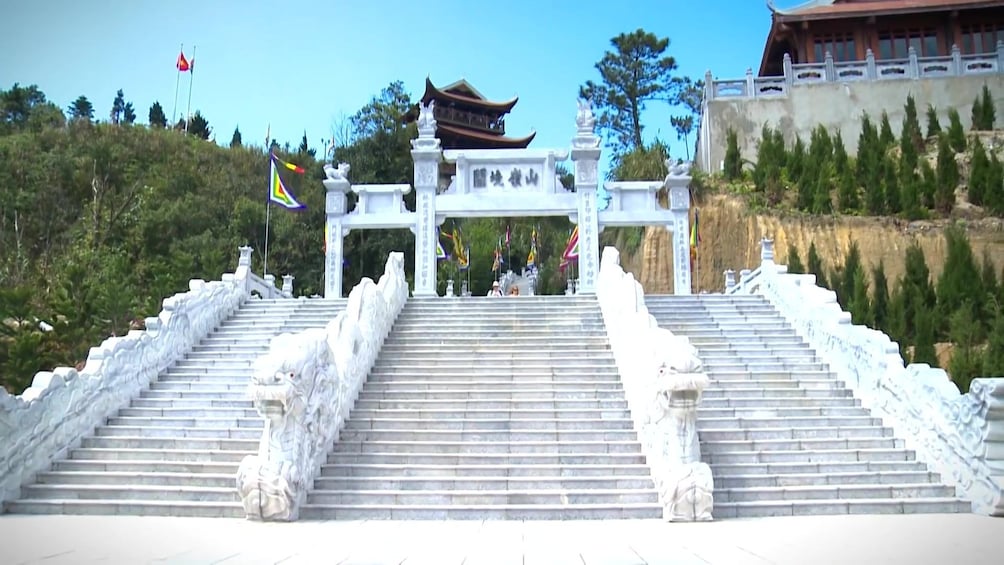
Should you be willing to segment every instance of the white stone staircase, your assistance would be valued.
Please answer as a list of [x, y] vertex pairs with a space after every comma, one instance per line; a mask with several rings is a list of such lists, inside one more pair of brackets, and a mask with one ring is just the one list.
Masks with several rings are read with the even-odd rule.
[[243, 517], [244, 513], [236, 495], [235, 476], [241, 460], [256, 451], [264, 423], [247, 396], [251, 367], [256, 357], [266, 351], [271, 338], [283, 332], [296, 332], [311, 327], [323, 327], [345, 307], [345, 300], [302, 299], [252, 300], [245, 304], [182, 359], [162, 373], [152, 386], [86, 438], [48, 471], [38, 474], [35, 483], [22, 488], [22, 498], [5, 504], [8, 513], [169, 515], [174, 516]]
[[340, 436], [300, 512], [303, 519], [483, 519], [660, 518], [662, 509], [632, 423], [597, 303], [593, 298], [565, 297], [479, 298], [458, 299], [411, 299], [400, 314]]
[[954, 488], [943, 484], [881, 421], [870, 414], [828, 367], [765, 299], [757, 295], [648, 296], [645, 304], [661, 326], [689, 339], [699, 352], [711, 382], [700, 407], [698, 425], [703, 460], [712, 467], [715, 482], [714, 509], [715, 518], [818, 514], [971, 512], [971, 503], [958, 499]]

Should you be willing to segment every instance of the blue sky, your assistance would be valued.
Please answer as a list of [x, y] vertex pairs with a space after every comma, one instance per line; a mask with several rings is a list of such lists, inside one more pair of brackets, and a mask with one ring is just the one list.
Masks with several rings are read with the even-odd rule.
[[[490, 99], [521, 98], [506, 123], [508, 134], [521, 137], [533, 129], [539, 132], [531, 147], [567, 147], [573, 134], [578, 86], [588, 79], [599, 79], [594, 67], [616, 34], [640, 28], [671, 39], [669, 51], [677, 60], [680, 74], [700, 79], [707, 69], [720, 78], [737, 78], [758, 64], [771, 20], [764, 0], [625, 0], [618, 2], [587, 0], [511, 0], [504, 2], [465, 0], [305, 0], [282, 2], [258, 0], [99, 0], [81, 8], [78, 0], [31, 0], [5, 6], [5, 31], [0, 36], [0, 87], [7, 89], [14, 83], [36, 84], [63, 109], [84, 93], [94, 104], [96, 117], [106, 120], [116, 91], [121, 88], [145, 123], [150, 105], [158, 99], [170, 118], [174, 106], [176, 79], [174, 63], [182, 42], [189, 58], [197, 48], [191, 107], [207, 117], [219, 143], [228, 144], [235, 126], [239, 126], [246, 144], [262, 144], [269, 123], [273, 138], [296, 145], [305, 131], [312, 147], [331, 136], [333, 124], [353, 114], [391, 81], [402, 80], [415, 99], [421, 96], [427, 74], [440, 86], [464, 77]], [[652, 104], [643, 117], [648, 139], [658, 136], [668, 142], [675, 157], [684, 157], [685, 150], [668, 121], [674, 112], [663, 104]], [[182, 76], [179, 115], [187, 104], [188, 75]]]

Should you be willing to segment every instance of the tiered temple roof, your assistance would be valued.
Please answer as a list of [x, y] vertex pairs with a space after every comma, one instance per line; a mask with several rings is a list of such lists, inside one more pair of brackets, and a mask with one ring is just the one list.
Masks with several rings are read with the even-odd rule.
[[[518, 96], [503, 102], [490, 101], [464, 79], [441, 88], [436, 87], [428, 77], [422, 100], [423, 105], [435, 100], [434, 114], [437, 124], [437, 136], [441, 141], [444, 149], [482, 149], [505, 148], [526, 148], [535, 136], [535, 132], [520, 138], [505, 137], [504, 116], [509, 113], [518, 101]], [[418, 118], [418, 105], [405, 117], [409, 122]]]

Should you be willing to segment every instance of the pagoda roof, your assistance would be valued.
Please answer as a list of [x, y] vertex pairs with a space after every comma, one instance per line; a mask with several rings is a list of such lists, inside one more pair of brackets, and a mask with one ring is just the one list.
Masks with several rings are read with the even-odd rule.
[[438, 100], [482, 108], [508, 114], [518, 101], [518, 96], [503, 102], [495, 102], [487, 100], [480, 92], [464, 79], [459, 80], [444, 87], [438, 89], [432, 82], [428, 76], [426, 82], [425, 92], [422, 98], [422, 103], [427, 105], [430, 100]]
[[464, 148], [476, 149], [481, 148], [526, 148], [535, 136], [537, 132], [532, 132], [527, 136], [519, 138], [507, 137], [454, 126], [439, 122], [437, 126], [437, 135], [442, 138], [448, 136], [472, 141], [471, 145], [464, 143]]
[[772, 19], [776, 22], [813, 20], [818, 19], [839, 19], [845, 17], [857, 17], [877, 15], [887, 15], [908, 13], [949, 11], [958, 9], [1000, 6], [1000, 0], [986, 0], [812, 0], [788, 9], [778, 9], [771, 0], [767, 0], [767, 4], [772, 13]]

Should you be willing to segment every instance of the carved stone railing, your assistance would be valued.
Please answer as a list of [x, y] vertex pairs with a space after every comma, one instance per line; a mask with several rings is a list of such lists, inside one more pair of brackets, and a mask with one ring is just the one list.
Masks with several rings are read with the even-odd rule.
[[705, 95], [706, 100], [741, 98], [786, 97], [791, 88], [798, 85], [834, 82], [868, 81], [968, 76], [1004, 72], [1004, 42], [999, 41], [994, 53], [963, 55], [958, 47], [953, 45], [950, 56], [936, 57], [920, 57], [912, 46], [908, 48], [908, 57], [896, 59], [877, 59], [871, 49], [866, 50], [866, 60], [837, 62], [828, 51], [823, 62], [793, 64], [789, 54], [785, 54], [782, 65], [783, 73], [780, 77], [756, 77], [752, 69], [747, 69], [745, 78], [717, 80], [708, 72], [705, 77], [706, 90]]
[[20, 396], [13, 396], [0, 389], [0, 502], [17, 498], [20, 487], [77, 444], [81, 439], [141, 392], [163, 371], [186, 353], [236, 310], [249, 295], [249, 281], [251, 248], [242, 249], [235, 274], [224, 274], [221, 281], [190, 280], [188, 291], [165, 299], [159, 316], [145, 318], [145, 330], [130, 331], [126, 336], [110, 338], [91, 350], [82, 369], [63, 367], [37, 373], [30, 386]]
[[249, 392], [266, 423], [257, 454], [244, 457], [236, 478], [236, 486], [248, 518], [269, 521], [292, 521], [297, 519], [300, 507], [351, 408], [393, 324], [408, 298], [409, 290], [403, 267], [403, 253], [395, 252], [390, 255], [378, 284], [365, 277], [350, 293], [346, 309], [324, 328], [309, 329], [295, 334], [283, 334], [274, 338], [267, 353], [256, 360]]
[[660, 328], [646, 308], [643, 289], [631, 274], [624, 272], [619, 263], [619, 253], [614, 247], [606, 247], [603, 252], [596, 291], [607, 333], [622, 381], [632, 418], [659, 493], [664, 519], [671, 521], [711, 520], [713, 504], [713, 482], [710, 467], [701, 462], [696, 425], [696, 410], [708, 381], [695, 350], [687, 338], [674, 336], [670, 331]]
[[1004, 517], [1004, 378], [982, 378], [973, 380], [968, 394], [962, 394], [944, 371], [921, 363], [905, 366], [897, 345], [884, 333], [851, 323], [850, 313], [842, 311], [833, 292], [816, 286], [815, 275], [787, 274], [786, 267], [773, 264], [772, 241], [763, 240], [761, 269], [744, 277], [726, 292], [737, 294], [760, 294], [773, 304], [795, 329], [853, 389], [862, 402], [895, 429], [911, 449], [947, 482], [957, 487], [965, 499], [972, 501], [975, 512]]

